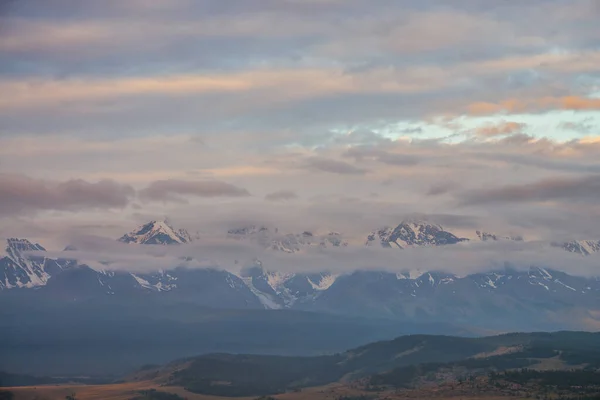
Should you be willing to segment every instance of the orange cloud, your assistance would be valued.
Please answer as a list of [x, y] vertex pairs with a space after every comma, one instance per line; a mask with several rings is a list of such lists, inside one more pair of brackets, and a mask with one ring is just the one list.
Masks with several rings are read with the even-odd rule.
[[562, 107], [563, 109], [576, 110], [596, 110], [600, 109], [600, 98], [592, 98], [594, 99], [587, 98], [583, 98], [575, 96], [569, 96], [561, 99]]
[[491, 137], [507, 135], [513, 134], [521, 131], [526, 125], [526, 124], [508, 121], [504, 121], [495, 125], [487, 125], [473, 130], [473, 133], [478, 136], [487, 137]]
[[483, 102], [478, 102], [470, 104], [466, 107], [469, 114], [480, 115], [501, 114], [527, 112], [535, 112], [549, 110], [600, 110], [600, 98], [590, 98], [575, 96], [565, 96], [563, 97], [546, 97], [535, 99], [508, 99], [497, 103]]
[[427, 79], [410, 76], [400, 79], [396, 73], [387, 69], [376, 70], [356, 75], [345, 74], [343, 70], [334, 68], [298, 68], [284, 69], [267, 68], [248, 71], [229, 73], [171, 75], [164, 76], [106, 79], [26, 80], [0, 80], [0, 93], [11, 93], [10, 97], [0, 98], [0, 109], [14, 109], [54, 105], [67, 102], [72, 103], [121, 98], [126, 96], [147, 95], [175, 96], [180, 95], [203, 95], [215, 93], [228, 93], [232, 94], [254, 92], [260, 92], [249, 104], [257, 107], [261, 102], [270, 104], [290, 100], [298, 100], [325, 95], [361, 93], [417, 93], [441, 88], [447, 83], [443, 80]]

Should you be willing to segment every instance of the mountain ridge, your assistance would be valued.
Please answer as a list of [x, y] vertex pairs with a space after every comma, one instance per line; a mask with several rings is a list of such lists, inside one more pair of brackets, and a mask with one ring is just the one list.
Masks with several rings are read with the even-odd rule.
[[167, 220], [154, 220], [142, 225], [141, 225], [129, 233], [126, 234], [117, 240], [124, 243], [145, 244], [158, 244], [162, 245], [183, 244], [192, 242], [193, 240], [188, 231], [184, 229], [175, 230]]
[[[259, 260], [250, 261], [238, 274], [212, 267], [187, 269], [185, 260], [176, 265], [168, 265], [156, 272], [138, 272], [118, 271], [96, 270], [77, 262], [40, 256], [45, 250], [39, 245], [14, 239], [8, 244], [13, 258], [0, 258], [0, 291], [37, 288], [38, 295], [75, 301], [106, 296], [124, 297], [154, 296], [165, 301], [183, 301], [210, 307], [285, 309], [322, 312], [358, 316], [372, 316], [419, 321], [453, 321], [495, 329], [513, 313], [512, 323], [514, 327], [568, 326], [570, 322], [587, 323], [600, 322], [596, 314], [600, 300], [600, 278], [587, 278], [540, 266], [518, 269], [508, 264], [490, 271], [461, 276], [422, 266], [395, 273], [378, 270], [358, 270], [334, 275], [325, 268], [316, 273], [282, 272], [276, 268], [265, 268]], [[296, 234], [282, 234], [278, 231], [259, 226], [253, 226], [228, 231], [228, 239], [255, 241], [270, 251], [294, 254], [308, 249], [341, 248], [348, 246], [339, 233], [334, 232], [318, 235], [307, 232]], [[467, 240], [444, 230], [440, 225], [425, 224], [417, 227], [414, 221], [387, 231], [388, 247], [408, 248], [458, 245]], [[185, 246], [192, 239], [166, 223], [151, 221], [118, 240], [133, 245]], [[480, 232], [481, 241], [518, 240]], [[30, 251], [36, 252], [34, 257], [26, 256]]]

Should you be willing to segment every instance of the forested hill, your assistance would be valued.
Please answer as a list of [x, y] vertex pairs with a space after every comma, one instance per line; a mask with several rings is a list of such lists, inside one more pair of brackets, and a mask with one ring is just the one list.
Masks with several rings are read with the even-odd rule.
[[296, 357], [218, 354], [207, 355], [181, 360], [164, 367], [144, 372], [155, 377], [160, 376], [165, 385], [182, 385], [192, 392], [229, 396], [263, 395], [343, 380], [369, 379], [373, 385], [386, 385], [409, 386], [425, 374], [435, 378], [437, 372], [442, 371], [455, 377], [486, 374], [493, 371], [502, 371], [512, 368], [534, 368], [551, 364], [555, 368], [564, 370], [586, 368], [591, 371], [600, 368], [600, 333], [570, 332], [551, 333], [519, 333], [477, 338], [425, 335], [412, 335], [400, 337], [394, 340], [377, 342], [338, 354], [318, 357]]

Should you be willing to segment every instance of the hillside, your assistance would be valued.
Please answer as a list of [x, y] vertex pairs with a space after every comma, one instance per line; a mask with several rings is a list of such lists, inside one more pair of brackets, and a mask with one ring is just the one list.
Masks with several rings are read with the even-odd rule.
[[586, 367], [590, 372], [600, 368], [600, 334], [577, 332], [510, 334], [480, 338], [465, 338], [445, 336], [415, 335], [406, 336], [390, 341], [378, 342], [335, 355], [316, 357], [295, 357], [213, 354], [183, 360], [152, 371], [156, 376], [160, 376], [164, 385], [183, 386], [191, 392], [223, 396], [246, 396], [272, 394], [340, 381], [362, 381], [367, 387], [376, 386], [413, 387], [426, 376], [432, 382], [443, 381], [442, 376], [450, 380], [519, 368], [544, 369], [545, 364], [564, 370]]
[[[424, 384], [456, 379], [462, 381], [487, 374], [495, 380], [520, 377], [521, 384], [530, 380], [550, 380], [553, 372], [560, 371], [585, 370], [587, 373], [577, 374], [573, 373], [571, 379], [575, 381], [579, 379], [589, 380], [588, 373], [594, 373], [600, 369], [600, 345], [597, 334], [562, 332], [554, 334], [506, 335], [498, 338], [496, 350], [453, 362], [430, 362], [398, 367], [389, 371], [371, 376], [368, 383], [373, 386], [387, 385], [399, 388], [409, 388]], [[534, 373], [528, 374], [524, 371], [539, 371], [548, 372], [547, 375]], [[591, 377], [600, 378], [597, 373]], [[520, 370], [523, 376], [519, 375]]]
[[523, 399], [597, 400], [600, 396], [600, 333], [570, 332], [550, 333], [517, 333], [477, 338], [468, 338], [434, 335], [413, 335], [400, 337], [394, 340], [377, 342], [337, 354], [311, 357], [252, 355], [213, 354], [183, 359], [161, 366], [149, 365], [115, 383], [98, 385], [66, 384], [41, 385], [42, 381], [26, 387], [11, 387], [4, 389], [13, 392], [16, 400], [36, 398], [63, 400], [69, 393], [77, 393], [76, 398], [82, 400], [174, 399], [178, 398], [210, 400], [242, 397], [246, 399], [270, 398], [282, 400], [380, 400], [435, 398], [446, 399], [454, 398], [495, 400], [509, 397]]

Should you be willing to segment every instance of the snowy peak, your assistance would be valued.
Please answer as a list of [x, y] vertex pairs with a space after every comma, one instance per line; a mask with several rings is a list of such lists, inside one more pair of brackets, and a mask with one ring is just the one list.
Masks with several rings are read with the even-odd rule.
[[310, 302], [331, 287], [335, 282], [338, 276], [327, 272], [319, 273], [288, 273], [266, 270], [258, 260], [257, 262], [242, 269], [240, 276], [249, 289], [257, 296], [265, 308], [269, 309], [288, 308], [296, 304]]
[[45, 249], [40, 245], [36, 243], [35, 244], [26, 239], [13, 238], [9, 238], [7, 241], [7, 245], [6, 249], [7, 253], [13, 252], [34, 251], [45, 251]]
[[427, 246], [433, 246], [453, 244], [468, 240], [457, 236], [445, 230], [439, 225], [421, 221], [410, 221], [404, 221], [394, 228], [386, 227], [373, 232], [367, 238], [367, 245], [371, 245], [379, 241], [383, 247], [396, 247], [401, 248]]
[[[385, 227], [372, 232], [367, 238], [366, 245], [380, 244], [384, 247], [393, 247], [402, 248], [426, 246], [434, 246], [454, 244], [461, 242], [469, 241], [469, 238], [460, 237], [445, 229], [442, 226], [423, 221], [413, 220], [408, 220], [403, 222], [396, 227]], [[523, 241], [522, 236], [501, 236], [488, 232], [477, 230], [471, 239], [488, 242], [489, 241]]]
[[523, 241], [523, 237], [519, 236], [498, 236], [498, 235], [487, 232], [477, 230], [476, 233], [478, 239], [482, 241], [497, 241], [504, 240], [519, 241]]
[[554, 243], [553, 246], [560, 247], [567, 251], [583, 255], [590, 255], [600, 251], [600, 241], [584, 240], [577, 241], [573, 241], [564, 243]]
[[426, 287], [424, 286], [436, 287], [443, 284], [447, 284], [452, 282], [456, 279], [459, 279], [455, 275], [439, 272], [435, 272], [427, 272], [423, 274], [414, 280], [418, 287]]
[[10, 261], [16, 264], [21, 264], [29, 260], [32, 257], [28, 257], [23, 253], [33, 251], [46, 251], [42, 246], [36, 243], [33, 243], [26, 239], [10, 238], [6, 240], [5, 256], [2, 260]]
[[125, 243], [146, 244], [157, 244], [162, 245], [181, 244], [188, 243], [192, 241], [190, 234], [185, 230], [181, 229], [177, 230], [172, 227], [167, 221], [152, 221], [148, 223], [140, 226], [131, 232], [123, 236], [118, 240]]
[[234, 237], [241, 237], [251, 235], [255, 235], [260, 233], [267, 234], [269, 231], [269, 229], [263, 226], [248, 225], [243, 227], [228, 230], [228, 235]]
[[242, 278], [251, 278], [254, 283], [260, 282], [265, 284], [259, 289], [267, 289], [266, 292], [281, 293], [284, 289], [287, 281], [296, 275], [292, 273], [288, 274], [274, 271], [268, 271], [263, 268], [258, 260], [255, 265], [244, 268], [240, 274]]
[[348, 244], [339, 233], [331, 232], [322, 235], [314, 234], [305, 230], [304, 232], [297, 234], [292, 233], [283, 235], [279, 235], [271, 239], [269, 248], [272, 250], [281, 251], [289, 253], [295, 253], [301, 251], [305, 248], [310, 247], [330, 248], [333, 247], [346, 247]]
[[39, 286], [45, 285], [51, 275], [63, 269], [66, 265], [66, 263], [41, 256], [30, 256], [26, 252], [37, 251], [46, 251], [41, 245], [31, 242], [25, 239], [7, 238], [6, 255], [0, 259], [0, 290], [5, 289], [25, 287], [29, 288]]
[[306, 231], [299, 233], [281, 233], [278, 228], [271, 229], [261, 226], [248, 226], [230, 230], [226, 233], [229, 238], [241, 240], [253, 240], [262, 247], [269, 250], [285, 252], [286, 253], [297, 253], [308, 247], [315, 246], [323, 248], [336, 247], [345, 247], [349, 244], [343, 239], [342, 235], [336, 232], [329, 232], [325, 234], [316, 234], [312, 232]]

